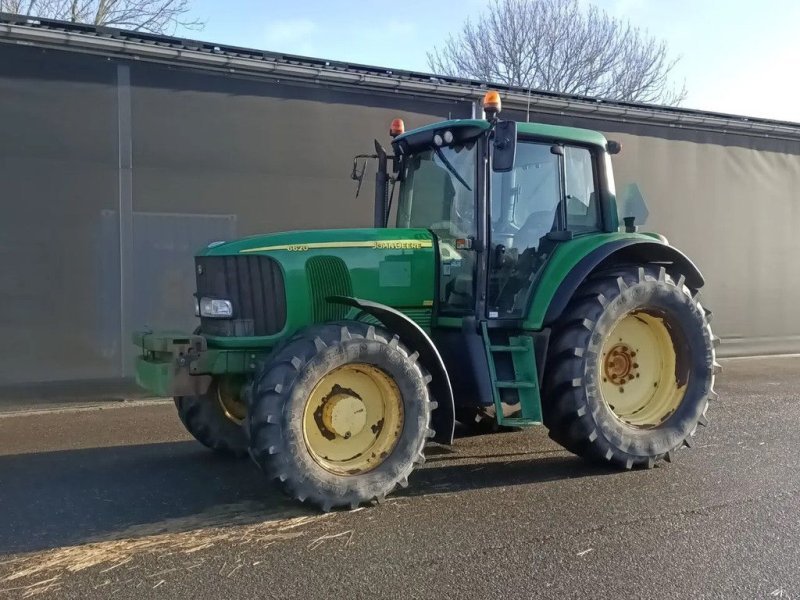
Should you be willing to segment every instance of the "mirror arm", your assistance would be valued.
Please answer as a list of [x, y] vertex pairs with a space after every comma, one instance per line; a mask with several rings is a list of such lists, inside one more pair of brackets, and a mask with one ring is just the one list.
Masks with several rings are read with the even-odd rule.
[[379, 228], [383, 228], [386, 226], [388, 198], [388, 183], [389, 179], [388, 172], [388, 157], [386, 152], [379, 142], [375, 139], [375, 148], [378, 162], [375, 183], [374, 222], [374, 227]]

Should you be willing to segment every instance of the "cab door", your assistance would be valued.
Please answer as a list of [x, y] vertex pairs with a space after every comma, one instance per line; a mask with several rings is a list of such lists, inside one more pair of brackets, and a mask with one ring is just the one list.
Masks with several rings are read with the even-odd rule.
[[[596, 162], [590, 149], [578, 146], [563, 146], [541, 141], [519, 139], [516, 160], [512, 171], [491, 174], [489, 212], [489, 270], [487, 298], [487, 316], [491, 319], [523, 319], [534, 282], [559, 242], [570, 239], [574, 236], [602, 229], [598, 202]], [[558, 231], [570, 233], [556, 235]]]

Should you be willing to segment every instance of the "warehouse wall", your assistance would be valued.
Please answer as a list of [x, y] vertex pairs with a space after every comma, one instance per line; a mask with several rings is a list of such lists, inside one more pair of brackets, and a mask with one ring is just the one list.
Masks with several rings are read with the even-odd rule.
[[106, 62], [53, 54], [46, 56], [34, 49], [0, 48], [0, 199], [2, 206], [0, 221], [0, 330], [3, 336], [0, 384], [42, 380], [105, 377], [118, 372], [119, 352], [118, 254], [115, 243], [104, 247], [103, 238], [117, 239], [117, 230], [104, 231], [103, 211], [116, 208], [118, 187], [116, 81], [116, 68]]
[[635, 183], [648, 204], [650, 214], [643, 228], [663, 232], [671, 242], [689, 255], [702, 270], [708, 282], [701, 300], [713, 310], [715, 332], [723, 338], [722, 355], [800, 351], [800, 321], [794, 311], [800, 304], [800, 268], [795, 262], [800, 253], [800, 238], [797, 234], [800, 213], [800, 144], [794, 153], [676, 140], [609, 132], [610, 136], [622, 142], [623, 152], [615, 160], [618, 196], [624, 205]]
[[[352, 155], [372, 151], [372, 138], [386, 140], [387, 123], [401, 115], [409, 128], [446, 118], [470, 116], [471, 103], [351, 92], [97, 57], [0, 44], [0, 202], [0, 293], [5, 301], [0, 320], [5, 343], [0, 368], [0, 390], [74, 380], [117, 381], [130, 374], [133, 348], [128, 341], [131, 330], [142, 326], [192, 328], [193, 253], [208, 241], [286, 229], [369, 225], [372, 219], [372, 168], [358, 199], [350, 175]], [[724, 337], [723, 353], [800, 351], [800, 326], [791, 309], [800, 302], [800, 285], [793, 262], [800, 246], [794, 231], [800, 220], [800, 143], [771, 139], [536, 113], [531, 119], [598, 129], [623, 142], [623, 152], [615, 158], [618, 194], [622, 204], [640, 192], [651, 212], [643, 228], [661, 231], [698, 263], [710, 282], [704, 297], [715, 313], [715, 330]], [[506, 115], [523, 120], [526, 114], [507, 111]]]
[[26, 384], [88, 379], [113, 381], [130, 374], [134, 347], [128, 342], [131, 330], [145, 326], [193, 328], [193, 253], [210, 241], [285, 229], [371, 225], [374, 169], [368, 170], [359, 199], [349, 178], [354, 154], [373, 152], [373, 137], [388, 141], [388, 123], [401, 112], [411, 127], [447, 118], [470, 116], [471, 104], [405, 97], [367, 95], [170, 68], [146, 63], [127, 63], [63, 52], [0, 45], [0, 171], [3, 217], [0, 222], [0, 289], [5, 307], [0, 313], [5, 349], [0, 364], [0, 388], [15, 389]]

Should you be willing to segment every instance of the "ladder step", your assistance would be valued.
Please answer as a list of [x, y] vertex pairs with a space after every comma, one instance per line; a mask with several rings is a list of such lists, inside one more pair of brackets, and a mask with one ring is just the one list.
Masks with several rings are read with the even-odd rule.
[[495, 384], [497, 388], [502, 389], [533, 389], [537, 387], [535, 383], [530, 382], [510, 381], [497, 381]]
[[532, 419], [521, 418], [517, 417], [513, 417], [509, 418], [503, 418], [502, 424], [508, 426], [526, 426], [541, 425], [541, 421]]
[[526, 352], [530, 351], [525, 347], [521, 346], [495, 345], [489, 347], [492, 352]]

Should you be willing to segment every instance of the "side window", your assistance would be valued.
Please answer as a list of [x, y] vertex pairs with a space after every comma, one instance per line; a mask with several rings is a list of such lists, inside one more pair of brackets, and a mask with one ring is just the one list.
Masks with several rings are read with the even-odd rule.
[[492, 235], [493, 243], [503, 244], [508, 250], [513, 250], [520, 254], [529, 248], [536, 249], [540, 239], [553, 229], [561, 194], [559, 176], [558, 157], [550, 152], [551, 145], [521, 141], [518, 146], [515, 168], [509, 173], [493, 173], [491, 184], [492, 195], [491, 200]]
[[575, 232], [595, 231], [602, 228], [593, 159], [590, 151], [585, 148], [567, 146], [565, 150], [565, 178], [567, 210], [567, 228]]

